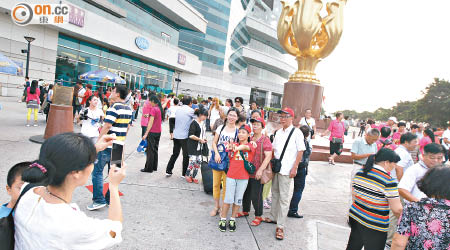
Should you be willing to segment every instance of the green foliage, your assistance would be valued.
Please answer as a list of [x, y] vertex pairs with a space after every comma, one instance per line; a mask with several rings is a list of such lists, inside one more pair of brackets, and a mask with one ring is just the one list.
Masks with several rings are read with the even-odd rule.
[[369, 119], [382, 120], [386, 120], [391, 116], [395, 116], [398, 120], [413, 121], [420, 122], [418, 121], [426, 122], [434, 126], [446, 126], [446, 122], [450, 119], [450, 82], [439, 78], [435, 78], [433, 83], [432, 83], [422, 92], [424, 96], [420, 99], [416, 101], [402, 101], [398, 103], [393, 107], [388, 109], [383, 108], [379, 108], [373, 112], [364, 111], [360, 113], [353, 110], [343, 110], [344, 115], [348, 115], [352, 118], [365, 120]]

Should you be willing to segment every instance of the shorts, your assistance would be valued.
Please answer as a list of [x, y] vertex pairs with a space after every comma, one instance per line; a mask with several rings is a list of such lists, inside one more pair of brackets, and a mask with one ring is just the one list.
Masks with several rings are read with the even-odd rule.
[[339, 155], [342, 153], [343, 145], [342, 143], [334, 143], [330, 141], [330, 155], [336, 154]]
[[224, 201], [224, 203], [229, 204], [233, 204], [233, 203], [239, 206], [243, 205], [242, 204], [244, 194], [247, 187], [248, 181], [248, 179], [234, 179], [227, 177], [226, 180], [226, 191]]

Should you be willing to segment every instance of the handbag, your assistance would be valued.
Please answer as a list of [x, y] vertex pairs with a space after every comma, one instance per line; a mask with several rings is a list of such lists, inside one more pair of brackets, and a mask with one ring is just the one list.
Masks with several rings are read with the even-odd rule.
[[[204, 156], [208, 157], [209, 155], [209, 151], [208, 144], [206, 143], [200, 145], [200, 152], [202, 156]], [[201, 137], [206, 139], [205, 135], [205, 131], [207, 131], [205, 127], [204, 128], [202, 131], [203, 132]]]
[[218, 144], [217, 147], [221, 161], [222, 162], [218, 163], [215, 160], [215, 151], [213, 150], [211, 150], [211, 157], [208, 164], [212, 169], [219, 171], [227, 171], [229, 163], [228, 153], [226, 151], [225, 145], [223, 144]]
[[27, 191], [36, 186], [35, 184], [28, 184], [22, 191], [15, 205], [9, 215], [0, 219], [0, 235], [1, 249], [4, 250], [2, 249], [14, 250], [15, 240], [14, 236], [15, 232], [14, 221], [13, 213], [15, 210], [21, 198]]
[[244, 162], [244, 167], [246, 171], [250, 174], [254, 174], [256, 170], [256, 168], [251, 162], [247, 161], [247, 160], [244, 155], [243, 151], [240, 151], [240, 154]]
[[[282, 160], [286, 149], [289, 141], [292, 135], [295, 128], [294, 126], [289, 134], [284, 146], [284, 147], [281, 154], [280, 159], [273, 158], [271, 161], [272, 169], [273, 173], [279, 173], [281, 169], [281, 162]], [[275, 133], [276, 135], [276, 132]]]
[[342, 144], [343, 143], [343, 139], [341, 138], [333, 137], [332, 140], [333, 143], [337, 143]]
[[[271, 181], [273, 177], [273, 173], [271, 167], [267, 166], [262, 172], [261, 178], [260, 181], [261, 184], [265, 184]], [[260, 159], [261, 165], [263, 161], [263, 143], [265, 138], [263, 135], [263, 139], [262, 137], [261, 141]]]

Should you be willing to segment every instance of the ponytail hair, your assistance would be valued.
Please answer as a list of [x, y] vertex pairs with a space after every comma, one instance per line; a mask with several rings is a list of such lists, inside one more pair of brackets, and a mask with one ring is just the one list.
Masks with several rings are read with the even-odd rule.
[[35, 94], [36, 92], [37, 87], [38, 89], [38, 82], [37, 80], [33, 80], [30, 87], [30, 94]]
[[400, 161], [400, 157], [391, 149], [387, 148], [382, 148], [374, 155], [370, 155], [367, 160], [365, 165], [363, 167], [363, 174], [365, 175], [372, 170], [374, 165], [380, 162], [386, 161], [392, 163], [396, 163]]
[[200, 115], [207, 116], [208, 116], [208, 110], [207, 110], [203, 108], [198, 108], [200, 109], [196, 109], [194, 112], [194, 116], [195, 114], [198, 118]]
[[156, 95], [152, 95], [149, 97], [149, 101], [154, 103], [158, 105], [159, 108], [161, 113], [161, 117], [162, 117], [164, 113], [163, 114], [163, 109], [161, 103], [159, 99]]
[[81, 171], [96, 161], [96, 149], [91, 139], [88, 138], [80, 134], [70, 133], [63, 133], [51, 137], [44, 142], [40, 150], [39, 159], [31, 164], [29, 168], [25, 169], [22, 175], [22, 180], [26, 182], [35, 183], [42, 185], [61, 186], [64, 182], [67, 175], [74, 171]]
[[428, 137], [430, 137], [431, 140], [434, 144], [435, 140], [435, 136], [432, 130], [430, 129], [425, 129], [424, 132]]

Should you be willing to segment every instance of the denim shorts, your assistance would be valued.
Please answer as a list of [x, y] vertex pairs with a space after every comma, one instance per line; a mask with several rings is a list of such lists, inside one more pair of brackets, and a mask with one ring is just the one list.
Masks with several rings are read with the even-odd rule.
[[243, 205], [242, 204], [244, 193], [247, 187], [248, 181], [248, 179], [234, 179], [227, 177], [226, 180], [226, 191], [224, 201], [224, 203], [229, 204], [233, 204], [233, 203], [239, 206]]

